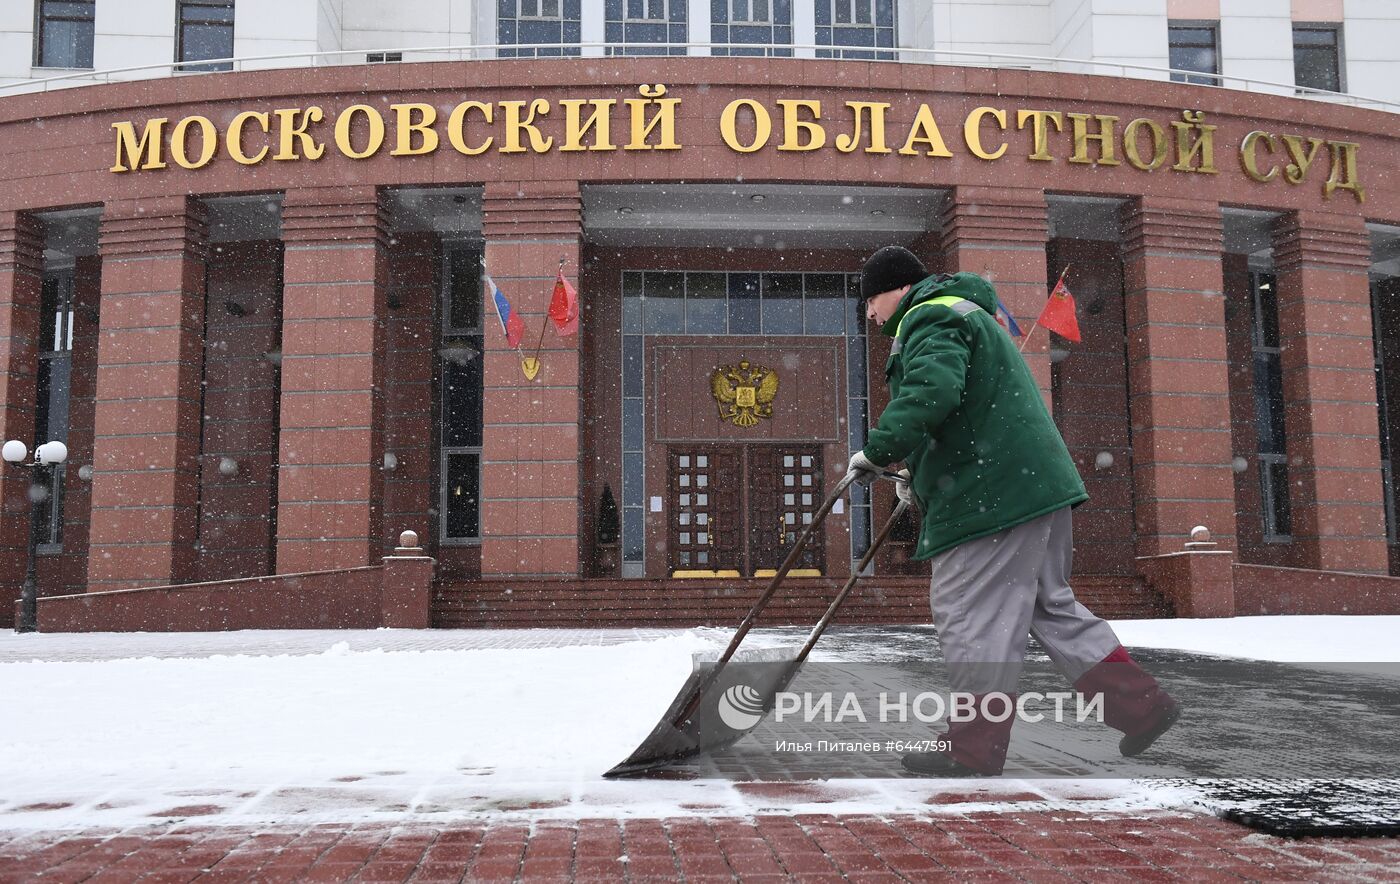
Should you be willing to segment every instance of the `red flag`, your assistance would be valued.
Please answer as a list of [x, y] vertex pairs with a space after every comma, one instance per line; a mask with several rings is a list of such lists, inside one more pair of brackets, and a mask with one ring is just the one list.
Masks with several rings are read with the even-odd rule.
[[549, 317], [553, 321], [560, 336], [569, 336], [577, 333], [579, 309], [577, 291], [565, 278], [561, 268], [558, 274], [548, 310]]
[[1081, 338], [1077, 321], [1075, 304], [1072, 294], [1065, 285], [1063, 277], [1060, 278], [1048, 299], [1038, 319], [1038, 324], [1074, 342], [1080, 342]]

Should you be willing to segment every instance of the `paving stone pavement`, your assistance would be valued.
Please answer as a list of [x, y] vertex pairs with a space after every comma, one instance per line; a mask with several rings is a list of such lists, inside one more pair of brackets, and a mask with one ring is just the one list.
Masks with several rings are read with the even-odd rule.
[[[750, 809], [659, 819], [555, 818], [405, 821], [396, 823], [298, 823], [199, 825], [200, 807], [186, 808], [185, 820], [100, 829], [81, 822], [70, 828], [0, 831], [0, 882], [373, 881], [1046, 881], [1400, 881], [1400, 839], [1280, 839], [1205, 814], [1105, 809], [1062, 789], [1049, 809], [1041, 791], [941, 790], [928, 800], [929, 813], [780, 814], [769, 809], [789, 798], [829, 802], [833, 783], [778, 782], [749, 770], [734, 789], [751, 800]], [[147, 656], [195, 658], [223, 654], [320, 654], [343, 642], [351, 650], [421, 651], [606, 645], [676, 636], [678, 629], [552, 630], [303, 631], [184, 634], [0, 635], [0, 662], [31, 660], [95, 661]], [[927, 627], [837, 629], [818, 650], [829, 659], [854, 660], [919, 660], [937, 653], [936, 638]], [[791, 645], [800, 631], [776, 629], [754, 633], [758, 644]], [[728, 638], [728, 630], [713, 630], [717, 644]]]
[[0, 882], [172, 882], [530, 882], [537, 881], [624, 882], [800, 881], [807, 882], [1077, 882], [1400, 881], [1400, 842], [1395, 839], [1280, 840], [1207, 816], [1152, 815], [1101, 817], [1070, 812], [950, 816], [759, 816], [754, 818], [592, 819], [517, 825], [446, 827], [364, 825], [261, 828], [162, 827], [113, 831], [0, 833]]

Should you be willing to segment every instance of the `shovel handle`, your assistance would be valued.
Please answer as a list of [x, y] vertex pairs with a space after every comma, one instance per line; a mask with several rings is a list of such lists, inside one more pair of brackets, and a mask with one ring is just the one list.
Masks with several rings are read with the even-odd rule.
[[[717, 678], [723, 667], [727, 664], [772, 598], [776, 591], [803, 551], [810, 538], [822, 524], [836, 502], [848, 489], [855, 480], [854, 474], [846, 476], [839, 482], [797, 539], [768, 586], [744, 618], [723, 654], [694, 693], [690, 701], [672, 721], [678, 726], [690, 717], [699, 701]], [[878, 547], [878, 543], [873, 545], [854, 575], [838, 598], [843, 601], [854, 581]], [[880, 476], [906, 482], [903, 476], [888, 470], [882, 470]], [[892, 520], [880, 534], [879, 542], [883, 542], [893, 524]], [[835, 611], [831, 609], [820, 625], [823, 629]]]
[[781, 583], [803, 552], [810, 538], [822, 524], [837, 500], [844, 494], [856, 478], [849, 474], [840, 481], [799, 536], [765, 590], [744, 618], [723, 654], [717, 662], [717, 668], [728, 662], [772, 598]]
[[907, 503], [901, 499], [867, 551], [863, 556], [842, 588], [830, 604], [820, 621], [815, 625], [794, 661], [794, 665], [800, 665], [806, 658], [848, 596], [859, 578], [886, 540], [897, 522], [908, 507]]

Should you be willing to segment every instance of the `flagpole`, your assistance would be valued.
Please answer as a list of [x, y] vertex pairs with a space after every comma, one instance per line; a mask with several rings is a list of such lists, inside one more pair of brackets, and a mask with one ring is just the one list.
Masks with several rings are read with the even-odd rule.
[[[1024, 352], [1025, 347], [1034, 331], [1038, 326], [1038, 322], [1039, 316], [1037, 319], [1024, 337], [1019, 348], [1019, 352]], [[1056, 284], [1052, 288], [1052, 294], [1060, 286], [1072, 265], [1070, 262], [1064, 269], [1057, 280]]]
[[[541, 350], [546, 328], [549, 318], [548, 305], [542, 322], [541, 331], [535, 354], [534, 359], [537, 363]], [[558, 273], [562, 276], [562, 271], [567, 259], [561, 256], [559, 263]]]
[[[490, 285], [482, 285], [483, 290], [489, 289], [490, 300], [508, 340], [509, 334], [506, 324], [505, 317], [501, 315], [500, 305], [495, 296], [496, 290], [492, 279], [487, 271], [483, 260], [480, 265], [480, 278], [483, 283], [490, 283]], [[518, 343], [512, 348], [521, 362], [522, 371], [528, 379], [533, 380], [533, 376], [528, 358], [524, 356]]]
[[1038, 318], [1036, 320], [1023, 338], [1019, 348], [1018, 352], [1023, 352], [1032, 334], [1038, 326]]

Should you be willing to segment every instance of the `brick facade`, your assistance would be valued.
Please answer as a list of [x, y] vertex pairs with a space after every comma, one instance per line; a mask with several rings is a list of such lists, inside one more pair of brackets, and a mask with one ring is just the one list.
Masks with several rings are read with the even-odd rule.
[[1135, 576], [1134, 469], [1127, 377], [1123, 276], [1116, 243], [1111, 242], [1057, 238], [1049, 241], [1047, 276], [1057, 278], [1067, 265], [1072, 269], [1065, 279], [1077, 302], [1081, 343], [1060, 345], [1067, 357], [1050, 365], [1053, 414], [1091, 498], [1074, 511], [1076, 572], [1084, 574]]
[[[582, 227], [581, 202], [577, 184], [546, 186], [536, 182], [506, 182], [486, 186], [483, 209], [485, 268], [523, 318], [528, 333], [517, 355], [494, 327], [485, 335], [485, 403], [482, 484], [483, 530], [481, 564], [483, 572], [527, 576], [580, 574], [579, 427], [582, 403], [577, 336], [559, 337], [546, 315], [561, 260], [573, 279], [580, 264]], [[533, 384], [522, 373], [521, 354], [532, 357], [539, 346], [540, 374]]]
[[1301, 567], [1385, 574], [1388, 567], [1377, 431], [1371, 300], [1368, 275], [1371, 254], [1368, 234], [1360, 218], [1317, 212], [1293, 212], [1284, 214], [1274, 229], [1274, 247], [1279, 283], [1278, 308], [1283, 367], [1283, 381], [1293, 507], [1294, 565]]
[[92, 590], [164, 585], [193, 579], [197, 557], [204, 311], [208, 252], [206, 214], [201, 202], [187, 196], [116, 202], [104, 207], [99, 241], [103, 257], [94, 432], [92, 494], [88, 585]]
[[276, 572], [289, 573], [373, 564], [382, 551], [384, 375], [388, 218], [374, 186], [348, 186], [318, 189], [297, 189], [286, 194], [282, 208], [284, 248]]
[[[37, 351], [43, 242], [42, 225], [31, 214], [20, 212], [0, 212], [0, 440], [20, 439], [28, 445], [34, 433]], [[26, 554], [30, 528], [29, 471], [6, 466], [0, 478], [0, 576], [0, 601], [18, 600], [26, 566]], [[0, 623], [9, 623], [12, 606], [6, 603]]]
[[1174, 552], [1195, 524], [1206, 524], [1218, 541], [1232, 549], [1235, 542], [1234, 485], [1229, 427], [1229, 393], [1221, 261], [1222, 225], [1219, 207], [1215, 203], [1144, 197], [1129, 201], [1123, 208], [1124, 301], [1138, 555], [1145, 556]]
[[[889, 230], [935, 270], [986, 273], [1026, 331], [1066, 264], [1084, 340], [1069, 344], [1037, 329], [1025, 355], [1092, 495], [1076, 513], [1076, 572], [1097, 606], [1121, 612], [1225, 611], [1227, 593], [1192, 591], [1190, 574], [1230, 570], [1174, 560], [1193, 525], [1208, 525], [1253, 611], [1288, 607], [1277, 573], [1250, 589], [1262, 566], [1360, 572], [1369, 610], [1387, 609], [1391, 584], [1365, 581], [1390, 570], [1377, 418], [1373, 342], [1379, 339], [1385, 389], [1400, 387], [1396, 276], [1369, 279], [1382, 252], [1371, 241], [1400, 226], [1400, 178], [1376, 174], [1400, 165], [1393, 116], [1281, 97], [1058, 74], [810, 60], [656, 59], [655, 77], [679, 97], [683, 150], [491, 151], [467, 157], [446, 146], [431, 156], [344, 157], [242, 166], [220, 155], [205, 168], [111, 173], [111, 119], [224, 117], [266, 95], [288, 108], [372, 92], [388, 101], [457, 102], [465, 67], [433, 64], [212, 75], [0, 99], [0, 136], [31, 158], [58, 142], [50, 164], [15, 164], [0, 175], [0, 437], [32, 440], [44, 250], [62, 238], [61, 219], [101, 215], [90, 246], [76, 252], [63, 547], [38, 561], [44, 596], [157, 586], [204, 586], [164, 600], [248, 598], [288, 586], [292, 574], [374, 568], [408, 528], [434, 560], [435, 621], [442, 625], [558, 623], [597, 615], [611, 624], [727, 618], [755, 584], [692, 591], [667, 579], [649, 588], [598, 566], [595, 519], [604, 483], [622, 503], [621, 278], [623, 271], [855, 272], [866, 251], [834, 238], [794, 247], [768, 228], [759, 188], [861, 189], [851, 228]], [[480, 540], [443, 542], [444, 268], [451, 248], [475, 249], [528, 329], [518, 353], [507, 345], [484, 298]], [[950, 121], [981, 105], [1171, 119], [1209, 97], [1218, 173], [1025, 157], [1027, 131], [984, 121], [983, 137], [1005, 139], [1009, 155], [994, 164], [966, 153]], [[732, 150], [714, 124], [740, 96], [771, 106], [806, 85], [834, 109], [846, 101], [886, 101], [889, 144], [922, 102], [935, 108], [953, 157], [911, 156], [869, 145], [845, 152]], [[1263, 537], [1249, 263], [1277, 273], [1292, 539]], [[1344, 131], [1358, 143], [1369, 197], [1253, 180], [1225, 163], [1246, 132]], [[615, 142], [637, 87], [632, 65], [597, 59], [476, 63], [487, 88], [558, 102], [585, 94], [616, 98]], [[672, 231], [634, 229], [625, 243], [591, 206], [593, 193], [640, 183], [639, 211], [690, 211], [663, 203], [669, 183], [732, 196], [742, 211], [705, 220], [743, 245], [698, 248]], [[0, 475], [0, 598], [17, 596], [29, 529], [28, 473], [7, 467]], [[851, 518], [844, 512], [828, 523], [826, 576], [798, 585], [791, 616], [805, 615], [844, 570]], [[876, 562], [877, 575], [897, 578], [859, 617], [875, 621], [881, 598], [899, 599], [899, 618], [914, 617], [921, 564], [904, 562], [895, 544]], [[582, 334], [561, 339], [544, 316], [561, 262], [583, 300]], [[263, 203], [276, 222], [245, 236], [209, 229], [216, 209], [237, 200]], [[917, 229], [884, 227], [875, 182], [920, 205]], [[1087, 240], [1063, 219], [1084, 205], [1117, 206], [1119, 225]], [[879, 376], [890, 342], [872, 332], [866, 351], [870, 420], [887, 404]], [[666, 577], [665, 524], [647, 508], [643, 574]], [[845, 410], [845, 381], [835, 377], [817, 392], [809, 370], [789, 400]], [[665, 440], [646, 436], [646, 496], [659, 495]], [[839, 478], [847, 444], [840, 430], [821, 437], [827, 482]], [[1243, 246], [1228, 234], [1242, 216], [1272, 224], [1271, 241]], [[423, 559], [415, 556], [413, 596], [398, 608], [421, 616]], [[894, 503], [889, 486], [877, 487], [871, 511], [877, 528]], [[1313, 580], [1307, 610], [1345, 610]], [[473, 145], [505, 123], [471, 116]], [[540, 344], [541, 372], [530, 382], [520, 365]], [[1392, 395], [1387, 438], [1400, 435], [1400, 405]], [[540, 117], [542, 130], [558, 137], [559, 116]], [[1382, 300], [1372, 328], [1372, 284]]]
[[[1024, 333], [1030, 331], [1045, 301], [1048, 228], [1047, 202], [1044, 191], [1008, 187], [962, 186], [953, 188], [941, 220], [944, 272], [969, 271], [991, 279], [1005, 307], [1013, 314]], [[1048, 406], [1051, 398], [1050, 333], [1041, 329], [1027, 340], [1023, 353]]]
[[275, 548], [275, 522], [270, 516], [275, 498], [278, 429], [279, 367], [277, 356], [282, 329], [281, 242], [272, 241], [222, 243], [212, 249], [205, 319], [206, 334], [200, 491], [199, 555], [196, 581], [211, 581], [272, 573]]

